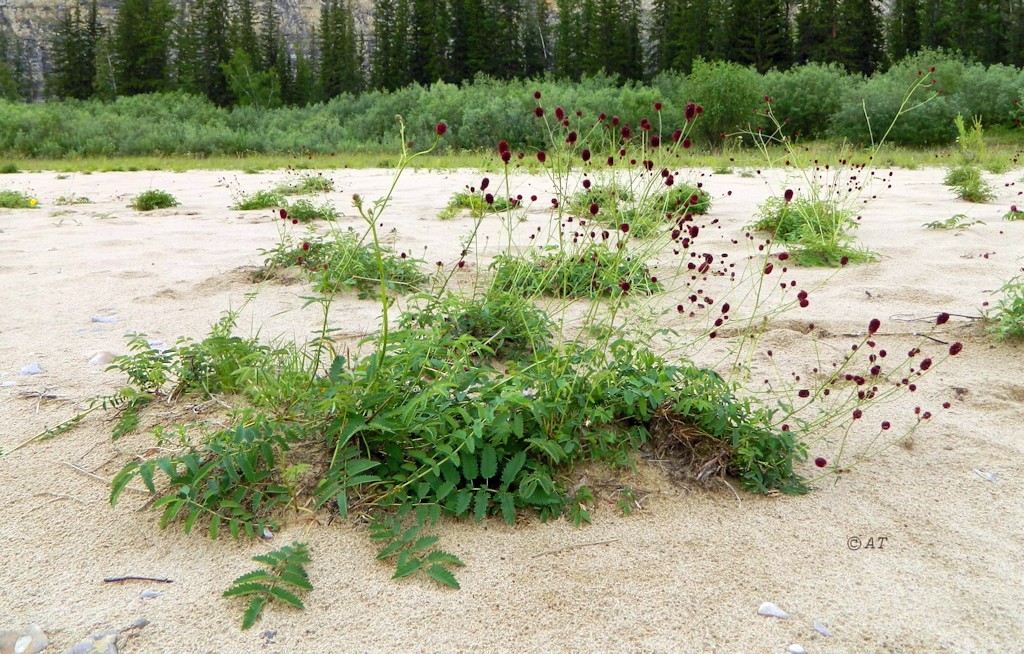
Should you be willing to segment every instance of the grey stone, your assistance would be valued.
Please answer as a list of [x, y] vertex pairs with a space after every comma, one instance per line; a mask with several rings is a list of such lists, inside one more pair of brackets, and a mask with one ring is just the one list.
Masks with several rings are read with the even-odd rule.
[[122, 629], [114, 628], [94, 633], [88, 638], [65, 650], [64, 654], [119, 654], [117, 646], [118, 637], [124, 632], [143, 627], [150, 623], [145, 619], [140, 619], [131, 625]]
[[117, 317], [112, 317], [94, 316], [91, 318], [91, 322], [96, 323], [112, 324], [118, 322]]
[[33, 362], [20, 369], [19, 374], [23, 376], [30, 375], [39, 374], [44, 372], [40, 365], [36, 362]]
[[832, 637], [832, 634], [829, 629], [822, 624], [817, 622], [813, 624], [814, 629], [820, 634], [825, 637]]
[[11, 630], [0, 632], [0, 654], [36, 654], [46, 648], [49, 644], [47, 636], [38, 625], [33, 624], [19, 630]]
[[762, 603], [758, 609], [758, 614], [767, 617], [773, 617], [781, 619], [789, 619], [791, 616], [776, 605], [769, 602]]
[[802, 646], [798, 644], [791, 644], [786, 650], [788, 654], [806, 654], [806, 650]]
[[140, 593], [140, 597], [143, 599], [154, 599], [162, 597], [163, 593], [158, 591], [145, 590]]

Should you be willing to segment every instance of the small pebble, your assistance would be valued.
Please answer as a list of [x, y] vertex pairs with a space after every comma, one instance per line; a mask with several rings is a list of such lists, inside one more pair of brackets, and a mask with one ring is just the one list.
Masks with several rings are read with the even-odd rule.
[[776, 605], [770, 602], [766, 602], [761, 604], [758, 610], [758, 614], [767, 617], [773, 617], [781, 619], [789, 619], [791, 616]]
[[998, 481], [998, 476], [996, 473], [983, 471], [975, 468], [974, 472], [977, 476], [984, 480], [991, 482], [995, 482]]
[[821, 623], [815, 622], [813, 625], [814, 629], [820, 634], [825, 637], [832, 637], [832, 633]]
[[111, 363], [115, 359], [117, 355], [109, 351], [99, 351], [90, 358], [88, 362], [89, 365], [106, 365]]
[[22, 368], [18, 373], [23, 376], [30, 375], [39, 374], [44, 372], [40, 365], [36, 362], [33, 362]]
[[91, 322], [96, 323], [112, 324], [118, 322], [117, 318], [113, 317], [94, 316], [91, 318]]
[[806, 650], [802, 646], [798, 644], [793, 644], [788, 647], [786, 651], [790, 654], [806, 654]]
[[262, 534], [262, 538], [266, 540], [268, 540], [273, 539], [274, 535], [274, 533], [268, 528], [264, 527]]
[[0, 632], [0, 654], [36, 654], [46, 648], [49, 643], [46, 635], [38, 625], [33, 624], [21, 629], [4, 631]]
[[64, 654], [118, 654], [117, 643], [117, 638], [120, 633], [120, 629], [111, 629], [106, 631], [93, 634], [88, 638], [76, 644], [64, 652]]
[[155, 599], [160, 597], [164, 594], [162, 592], [149, 590], [143, 590], [140, 595], [142, 599]]
[[13, 387], [17, 385], [16, 382], [12, 381], [5, 381], [1, 383], [0, 382], [0, 387]]

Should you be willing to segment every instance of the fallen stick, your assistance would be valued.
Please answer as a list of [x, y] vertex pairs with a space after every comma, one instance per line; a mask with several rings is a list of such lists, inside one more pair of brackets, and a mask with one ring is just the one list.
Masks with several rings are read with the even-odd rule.
[[618, 541], [620, 539], [615, 538], [607, 540], [590, 542], [570, 545], [534, 554], [532, 558], [538, 558], [542, 556], [588, 547], [592, 546], [608, 544]]
[[158, 583], [173, 583], [173, 579], [147, 577], [141, 576], [123, 576], [119, 577], [114, 577], [104, 578], [102, 582], [111, 583], [130, 581], [144, 581]]

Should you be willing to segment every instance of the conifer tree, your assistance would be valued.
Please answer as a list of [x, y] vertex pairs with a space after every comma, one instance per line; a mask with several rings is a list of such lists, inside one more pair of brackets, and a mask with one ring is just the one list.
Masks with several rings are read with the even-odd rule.
[[895, 0], [892, 6], [889, 22], [888, 37], [889, 55], [892, 61], [897, 61], [908, 55], [916, 52], [921, 48], [922, 42], [920, 8], [920, 0]]
[[320, 66], [319, 83], [321, 99], [326, 100], [345, 92], [354, 93], [361, 90], [361, 67], [355, 32], [354, 18], [349, 3], [343, 0], [325, 0], [321, 8], [320, 29]]
[[489, 10], [487, 0], [451, 0], [450, 11], [452, 19], [451, 26], [451, 42], [448, 80], [457, 83], [472, 78], [476, 72], [491, 72], [492, 52], [496, 49], [494, 16]]
[[781, 0], [734, 0], [731, 6], [728, 54], [729, 60], [746, 65], [753, 65], [762, 73], [773, 67], [786, 68], [790, 61], [790, 47], [785, 6]]
[[883, 38], [881, 17], [874, 0], [841, 0], [839, 8], [839, 57], [838, 62], [845, 66], [849, 71], [862, 73], [866, 75], [872, 74], [881, 62]]
[[549, 69], [553, 55], [552, 50], [550, 8], [547, 0], [528, 0], [520, 26], [520, 39], [523, 46], [523, 73], [525, 77], [537, 77]]
[[123, 0], [119, 7], [115, 18], [113, 47], [118, 93], [128, 95], [160, 91], [168, 88], [168, 67], [172, 28], [175, 11], [169, 0]]
[[371, 78], [373, 87], [384, 90], [393, 90], [404, 86], [412, 80], [408, 64], [410, 55], [409, 34], [409, 0], [376, 0], [373, 17], [373, 45], [371, 49]]
[[253, 0], [233, 0], [231, 20], [230, 24], [231, 50], [239, 49], [243, 51], [251, 64], [259, 70], [263, 70], [260, 54], [261, 54], [255, 23], [255, 12]]
[[434, 0], [408, 0], [409, 14], [409, 46], [408, 69], [411, 80], [426, 86], [446, 77], [447, 55], [449, 37], [448, 30], [449, 24], [445, 3]]

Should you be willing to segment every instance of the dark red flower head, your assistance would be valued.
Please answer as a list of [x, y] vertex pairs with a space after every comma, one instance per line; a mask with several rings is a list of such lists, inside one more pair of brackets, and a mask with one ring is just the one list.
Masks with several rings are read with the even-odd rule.
[[544, 163], [546, 160], [546, 153], [543, 151], [538, 151], [536, 157], [537, 155], [537, 158], [540, 163]]
[[880, 320], [876, 318], [871, 320], [868, 327], [868, 332], [870, 335], [874, 335], [880, 327]]
[[794, 191], [791, 189], [787, 189], [784, 193], [784, 199], [787, 203], [791, 202], [794, 196]]
[[437, 123], [435, 127], [435, 131], [438, 136], [443, 136], [447, 132], [448, 126], [442, 121]]
[[499, 153], [506, 152], [510, 151], [510, 147], [508, 142], [504, 140], [500, 140], [498, 145], [498, 149]]
[[539, 90], [534, 92], [534, 98], [538, 100], [541, 99], [542, 95], [540, 91]]
[[660, 146], [660, 137], [657, 135], [652, 135], [650, 138], [650, 144], [652, 148], [656, 148]]
[[480, 190], [482, 191], [487, 189], [489, 185], [489, 178], [483, 178], [480, 185]]
[[687, 122], [692, 122], [695, 118], [697, 114], [697, 104], [691, 102], [686, 105], [684, 113]]
[[683, 139], [682, 143], [682, 147], [685, 149], [689, 149], [692, 145], [692, 143], [691, 139], [687, 137]]
[[818, 457], [816, 458], [815, 459], [815, 464], [817, 467], [822, 468], [826, 466], [827, 464], [827, 460], [823, 457]]
[[589, 149], [584, 149], [581, 154], [581, 159], [585, 162], [589, 161], [591, 157], [591, 153]]
[[561, 121], [565, 119], [565, 112], [563, 108], [559, 106], [555, 110], [555, 115], [557, 120]]
[[539, 106], [535, 108], [535, 114], [537, 118], [539, 118], [543, 117], [544, 113], [544, 109]]
[[599, 205], [595, 203], [591, 203], [590, 208], [589, 206], [589, 211], [591, 215], [596, 215], [599, 211]]
[[655, 102], [653, 106], [654, 110], [659, 112], [661, 111], [663, 107], [662, 103], [660, 101], [656, 102]]
[[509, 151], [503, 151], [505, 152], [501, 152], [500, 156], [502, 160], [506, 164], [510, 162], [511, 158], [511, 152]]
[[956, 342], [950, 346], [949, 351], [950, 356], [954, 356], [960, 353], [963, 348], [963, 344], [960, 342]]
[[627, 140], [630, 139], [632, 134], [631, 129], [628, 125], [623, 126], [620, 133], [623, 140]]
[[936, 323], [938, 325], [942, 325], [949, 321], [950, 317], [949, 313], [943, 312], [937, 316]]
[[288, 219], [288, 213], [286, 209], [282, 208], [279, 212], [280, 217], [283, 221]]

